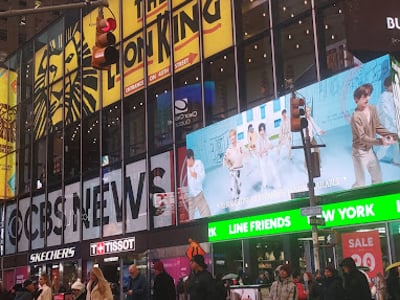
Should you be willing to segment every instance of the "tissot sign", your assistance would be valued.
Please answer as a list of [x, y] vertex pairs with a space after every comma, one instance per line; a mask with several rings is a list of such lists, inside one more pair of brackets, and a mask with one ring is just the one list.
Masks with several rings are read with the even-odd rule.
[[348, 45], [351, 50], [360, 50], [390, 52], [400, 51], [400, 6], [398, 0], [385, 0], [385, 2], [373, 0], [348, 0], [344, 2], [345, 4], [345, 11], [347, 38]]
[[[310, 231], [310, 227], [307, 215], [303, 217], [299, 208], [292, 210], [229, 220], [208, 223], [209, 241], [219, 241], [274, 234], [280, 234], [290, 232]], [[336, 227], [374, 222], [380, 222], [400, 219], [400, 194], [389, 195], [323, 205], [321, 217], [325, 219], [326, 223], [325, 227]]]
[[102, 255], [113, 254], [122, 252], [133, 251], [135, 250], [135, 238], [133, 237], [131, 238], [127, 238], [107, 241], [103, 241], [90, 244], [90, 256], [98, 256]]

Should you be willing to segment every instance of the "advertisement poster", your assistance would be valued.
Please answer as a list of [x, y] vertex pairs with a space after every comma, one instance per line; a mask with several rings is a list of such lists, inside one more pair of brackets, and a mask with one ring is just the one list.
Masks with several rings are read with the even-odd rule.
[[379, 273], [384, 274], [383, 269], [382, 262], [382, 258], [381, 245], [378, 231], [370, 231], [366, 232], [357, 232], [345, 233], [341, 235], [342, 245], [343, 257], [352, 257], [358, 267], [364, 267], [368, 268], [366, 272], [370, 278], [376, 277]]
[[[209, 205], [210, 215], [215, 215], [278, 203], [296, 198], [296, 193], [308, 192], [308, 176], [303, 149], [291, 149], [292, 146], [303, 146], [300, 132], [291, 133], [290, 128], [290, 94], [289, 94], [189, 134], [186, 138], [187, 149], [192, 149], [195, 161], [205, 169], [203, 179], [192, 186], [188, 179], [188, 191], [191, 198], [201, 191], [203, 195], [203, 206]], [[371, 113], [379, 112], [383, 94], [390, 96], [384, 85], [385, 79], [390, 77], [390, 65], [388, 55], [344, 72], [296, 91], [297, 96], [305, 99], [307, 107], [308, 126], [311, 142], [325, 147], [311, 149], [319, 152], [321, 176], [314, 179], [316, 195], [325, 194], [363, 187], [376, 183], [398, 181], [400, 177], [399, 166], [396, 162], [396, 158], [378, 157], [375, 170], [364, 170], [362, 175], [357, 168], [357, 179], [353, 161], [353, 143], [351, 119], [356, 107], [354, 92], [362, 87], [371, 91], [368, 101]], [[367, 145], [368, 151], [378, 151], [381, 136], [376, 135], [369, 138], [374, 147]], [[197, 208], [191, 219], [206, 217]], [[390, 133], [393, 138], [398, 140], [396, 133]], [[398, 147], [398, 143], [392, 143], [393, 147]], [[364, 126], [374, 126], [371, 122]], [[370, 171], [375, 177], [372, 181]], [[360, 184], [364, 175], [364, 184]]]

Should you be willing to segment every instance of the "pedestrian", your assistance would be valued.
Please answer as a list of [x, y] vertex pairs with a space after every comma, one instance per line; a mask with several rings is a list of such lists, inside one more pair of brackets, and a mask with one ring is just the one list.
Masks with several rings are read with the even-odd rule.
[[104, 277], [103, 273], [101, 269], [97, 267], [93, 267], [90, 272], [90, 278], [86, 288], [87, 291], [86, 300], [113, 300], [113, 298], [110, 286], [106, 279]]
[[192, 271], [191, 275], [189, 279], [189, 290], [190, 300], [214, 300], [216, 296], [216, 285], [214, 280], [211, 275], [207, 270], [207, 266], [204, 260], [204, 255], [194, 255], [190, 262], [190, 266]]
[[81, 281], [79, 278], [71, 285], [71, 289], [73, 297], [74, 300], [85, 300], [86, 298], [86, 291], [85, 286]]
[[153, 300], [176, 300], [176, 293], [174, 281], [172, 277], [166, 272], [163, 263], [160, 261], [156, 261], [153, 266], [155, 274], [154, 284], [153, 289]]
[[315, 278], [314, 277], [311, 272], [304, 272], [303, 277], [305, 292], [307, 295], [307, 299], [310, 300], [320, 300], [322, 299], [322, 295], [321, 288], [317, 281], [313, 279]]
[[34, 299], [34, 295], [35, 289], [33, 281], [29, 279], [28, 279], [24, 281], [22, 291], [16, 299], [17, 300], [32, 300]]
[[271, 286], [269, 296], [268, 294], [267, 300], [298, 300], [296, 284], [293, 281], [291, 274], [291, 268], [289, 264], [283, 264], [279, 269], [279, 274], [277, 280], [273, 282]]
[[129, 279], [127, 295], [127, 300], [143, 300], [147, 299], [147, 294], [148, 292], [146, 280], [145, 275], [141, 274], [139, 270], [135, 264], [133, 264], [129, 266], [130, 279], [129, 277]]
[[389, 295], [391, 300], [400, 300], [400, 286], [399, 269], [400, 268], [396, 267], [389, 270], [389, 274], [386, 282], [388, 295]]
[[357, 268], [355, 262], [352, 257], [346, 257], [340, 264], [343, 270], [344, 276], [344, 298], [342, 299], [349, 300], [367, 300], [372, 299], [370, 288], [366, 276], [361, 272]]
[[295, 283], [297, 290], [297, 294], [298, 300], [307, 300], [308, 295], [307, 295], [304, 284], [301, 281], [302, 276], [301, 276], [300, 272], [296, 270], [296, 271], [293, 272], [293, 282]]
[[50, 283], [49, 278], [46, 273], [42, 273], [39, 278], [39, 290], [38, 288], [36, 299], [39, 300], [52, 300], [52, 291], [50, 287]]
[[333, 264], [327, 264], [325, 268], [324, 273], [325, 277], [323, 281], [322, 291], [323, 295], [323, 300], [340, 300], [345, 299], [345, 294], [343, 286], [343, 282], [341, 277], [339, 277], [338, 273]]

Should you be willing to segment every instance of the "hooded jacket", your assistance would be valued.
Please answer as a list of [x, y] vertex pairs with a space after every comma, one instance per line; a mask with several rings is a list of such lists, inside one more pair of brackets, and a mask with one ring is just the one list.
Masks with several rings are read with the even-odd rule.
[[340, 266], [344, 267], [345, 266], [349, 268], [349, 272], [344, 274], [344, 282], [345, 300], [367, 300], [372, 299], [372, 297], [368, 281], [365, 275], [357, 269], [356, 265], [353, 259], [349, 257], [344, 259], [340, 265]]
[[292, 277], [288, 276], [287, 278], [282, 279], [280, 278], [272, 283], [270, 290], [267, 300], [297, 300], [298, 298], [297, 293], [297, 289], [296, 285], [293, 281]]

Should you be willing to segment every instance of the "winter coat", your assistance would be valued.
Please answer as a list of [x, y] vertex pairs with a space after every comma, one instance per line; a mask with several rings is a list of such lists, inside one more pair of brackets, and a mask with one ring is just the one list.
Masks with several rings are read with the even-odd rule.
[[279, 279], [272, 283], [270, 290], [270, 292], [267, 298], [267, 300], [296, 300], [298, 299], [297, 292], [297, 288], [291, 277], [288, 277], [284, 279]]
[[167, 273], [166, 272], [162, 272], [156, 276], [154, 282], [153, 291], [154, 289], [153, 300], [176, 300], [176, 294], [174, 282], [173, 278]]
[[322, 286], [323, 292], [323, 300], [340, 300], [345, 299], [344, 292], [343, 284], [342, 280], [339, 276], [335, 275], [331, 277], [326, 277], [323, 282], [323, 288]]
[[189, 288], [190, 300], [214, 300], [216, 296], [216, 286], [215, 281], [207, 270], [203, 270], [192, 274], [189, 279]]
[[103, 292], [100, 291], [99, 285], [98, 283], [93, 285], [91, 280], [90, 282], [89, 280], [86, 290], [87, 290], [86, 300], [113, 300], [113, 296], [111, 290], [110, 284], [106, 284]]
[[127, 291], [132, 290], [133, 294], [132, 295], [128, 295], [126, 299], [129, 300], [146, 300], [147, 298], [147, 284], [145, 276], [140, 273], [134, 278], [130, 277], [128, 286]]
[[345, 295], [344, 300], [368, 300], [372, 299], [372, 297], [368, 281], [365, 275], [361, 272], [355, 268], [350, 270], [349, 274], [344, 274], [344, 289]]

